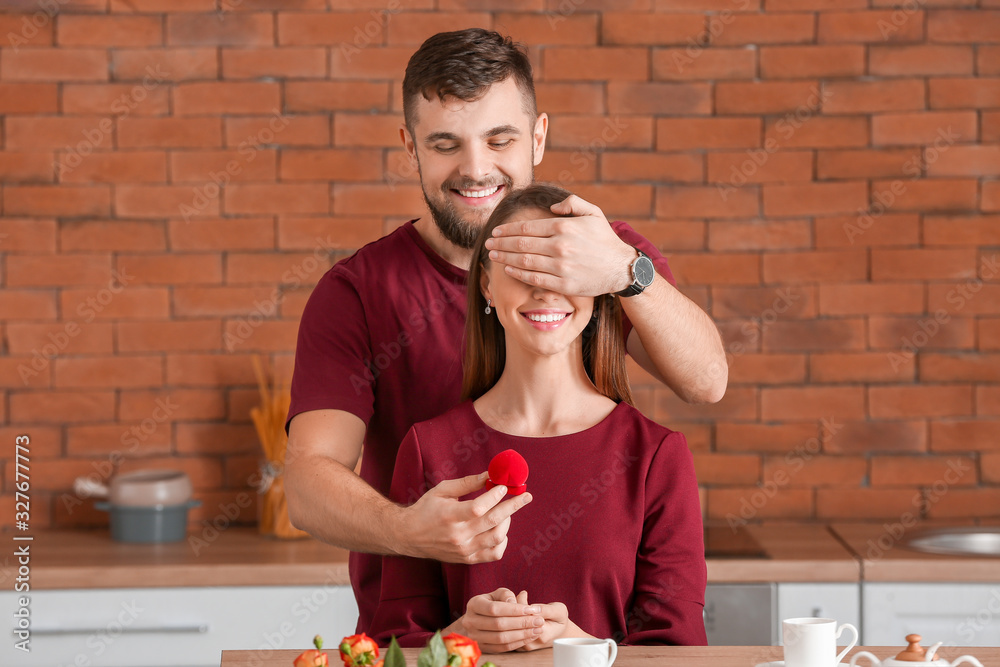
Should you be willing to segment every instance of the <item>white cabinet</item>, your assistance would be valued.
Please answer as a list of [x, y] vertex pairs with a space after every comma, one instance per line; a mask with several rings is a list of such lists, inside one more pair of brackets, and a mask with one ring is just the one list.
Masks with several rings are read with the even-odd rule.
[[863, 591], [864, 641], [867, 645], [901, 646], [906, 633], [922, 634], [924, 646], [941, 641], [947, 645], [970, 646], [1000, 646], [1000, 583], [909, 583], [865, 583]]
[[[859, 583], [779, 583], [777, 596], [779, 625], [778, 630], [778, 639], [780, 644], [781, 634], [780, 619], [803, 617], [830, 618], [840, 623], [849, 623], [862, 631], [861, 617], [860, 588]], [[841, 638], [845, 639], [853, 636], [846, 632]], [[867, 642], [866, 638], [862, 635], [862, 642]]]
[[341, 637], [353, 634], [359, 613], [350, 586], [285, 586], [44, 590], [30, 592], [31, 653], [15, 649], [13, 613], [22, 594], [9, 591], [0, 592], [0, 609], [4, 609], [1, 631], [6, 638], [0, 645], [0, 665], [7, 667], [150, 667], [206, 666], [219, 667], [222, 649], [266, 649], [311, 648], [313, 635], [320, 634], [333, 648]]

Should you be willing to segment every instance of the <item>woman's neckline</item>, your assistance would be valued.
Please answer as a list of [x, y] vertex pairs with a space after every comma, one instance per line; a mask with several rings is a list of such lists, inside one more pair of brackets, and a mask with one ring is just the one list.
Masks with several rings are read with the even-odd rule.
[[601, 427], [609, 421], [624, 406], [628, 404], [624, 401], [621, 401], [600, 421], [586, 428], [574, 432], [555, 435], [535, 436], [528, 436], [509, 433], [496, 429], [485, 422], [479, 414], [472, 399], [467, 399], [468, 408], [472, 414], [473, 418], [483, 427], [494, 433], [508, 437], [529, 440], [542, 440], [572, 437], [578, 436]]

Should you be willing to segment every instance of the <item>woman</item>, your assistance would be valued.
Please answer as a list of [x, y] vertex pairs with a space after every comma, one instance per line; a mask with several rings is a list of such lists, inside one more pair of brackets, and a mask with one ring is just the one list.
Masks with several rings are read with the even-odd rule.
[[513, 448], [528, 461], [531, 502], [519, 511], [508, 529], [505, 555], [497, 562], [463, 565], [393, 556], [384, 557], [381, 599], [369, 632], [383, 645], [394, 634], [403, 646], [422, 646], [434, 631], [457, 632], [477, 640], [485, 652], [545, 648], [557, 637], [610, 637], [627, 644], [706, 644], [702, 615], [706, 579], [700, 506], [692, 460], [683, 435], [652, 422], [634, 408], [625, 367], [620, 305], [615, 296], [583, 297], [563, 295], [517, 281], [491, 261], [484, 242], [501, 223], [553, 217], [549, 207], [570, 195], [559, 187], [537, 184], [508, 194], [497, 206], [478, 239], [470, 272], [462, 403], [441, 416], [412, 426], [399, 448], [390, 495], [396, 502], [412, 502], [440, 480], [485, 470], [496, 453]]

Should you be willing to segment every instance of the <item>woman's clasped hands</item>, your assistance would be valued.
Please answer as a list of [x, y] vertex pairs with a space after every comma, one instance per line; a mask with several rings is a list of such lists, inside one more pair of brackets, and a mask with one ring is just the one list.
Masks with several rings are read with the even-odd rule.
[[[528, 651], [550, 647], [555, 639], [564, 636], [568, 630], [580, 630], [569, 620], [567, 606], [560, 602], [545, 604], [528, 604], [527, 591], [522, 591], [516, 596], [510, 589], [500, 588], [491, 593], [474, 596], [468, 602], [465, 614], [449, 627], [449, 631], [457, 632], [477, 641], [482, 650], [487, 653], [499, 653], [517, 650]], [[572, 636], [590, 636], [583, 633]]]

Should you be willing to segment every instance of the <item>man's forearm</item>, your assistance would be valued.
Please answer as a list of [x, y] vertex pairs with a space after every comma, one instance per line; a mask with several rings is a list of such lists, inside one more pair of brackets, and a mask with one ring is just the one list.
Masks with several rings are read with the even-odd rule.
[[657, 376], [685, 401], [693, 403], [712, 403], [722, 399], [728, 382], [728, 366], [722, 341], [714, 322], [700, 307], [657, 274], [653, 282], [642, 294], [621, 299], [624, 310], [633, 325], [636, 337], [630, 336], [628, 350], [633, 357], [643, 368]]
[[285, 467], [285, 487], [291, 521], [296, 527], [306, 531], [320, 541], [354, 551], [381, 554], [398, 554], [401, 544], [398, 519], [403, 509], [380, 494], [353, 471], [332, 458], [316, 455], [302, 456]]

